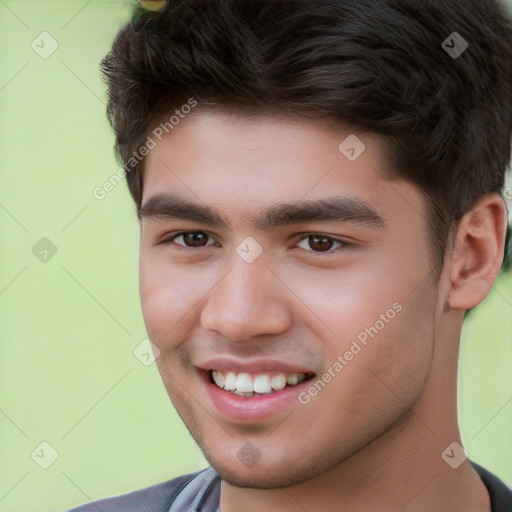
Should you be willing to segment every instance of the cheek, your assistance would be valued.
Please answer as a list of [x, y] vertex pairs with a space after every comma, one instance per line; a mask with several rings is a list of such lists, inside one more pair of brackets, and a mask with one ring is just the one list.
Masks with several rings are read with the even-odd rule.
[[[435, 341], [435, 326], [433, 320], [435, 309], [433, 301], [417, 301], [410, 297], [400, 301], [402, 310], [377, 333], [372, 330], [364, 346], [360, 343], [361, 351], [354, 359], [354, 366], [348, 369], [351, 376], [349, 383], [353, 386], [351, 396], [351, 410], [356, 410], [372, 418], [376, 413], [386, 416], [393, 415], [407, 407], [412, 407], [426, 386], [432, 366]], [[361, 404], [366, 404], [362, 411]]]
[[418, 287], [416, 272], [403, 271], [403, 268], [389, 268], [383, 261], [382, 265], [367, 265], [359, 271], [353, 267], [347, 272], [316, 273], [314, 280], [305, 271], [302, 275], [295, 269], [295, 286], [304, 302], [329, 330], [323, 329], [322, 324], [316, 320], [323, 339], [322, 349], [325, 366], [324, 371], [330, 370], [336, 375], [332, 389], [337, 388], [335, 401], [345, 402], [349, 410], [359, 414], [389, 406], [401, 399], [409, 402], [424, 384], [432, 361], [434, 340], [435, 292], [425, 284]]
[[[313, 269], [297, 265], [280, 272], [280, 277], [308, 308], [303, 310], [310, 320], [310, 326], [318, 324], [323, 339], [326, 337], [330, 340], [329, 345], [340, 354], [349, 349], [351, 340], [359, 337], [368, 337], [367, 330], [373, 329], [376, 323], [379, 332], [384, 331], [401, 315], [393, 308], [393, 304], [403, 296], [400, 290], [400, 282], [393, 274], [397, 271], [372, 264], [361, 263], [355, 261], [347, 263], [346, 268], [330, 269]], [[381, 320], [381, 314], [386, 318]]]
[[148, 334], [154, 343], [158, 340], [166, 344], [173, 340], [182, 338], [198, 319], [197, 315], [200, 308], [204, 306], [202, 299], [206, 300], [208, 292], [215, 284], [218, 277], [216, 270], [206, 265], [202, 266], [198, 264], [181, 264], [172, 263], [165, 257], [165, 251], [152, 254], [148, 251], [141, 251], [139, 270], [139, 287], [142, 311]]
[[141, 251], [139, 271], [139, 286], [142, 311], [149, 337], [155, 342], [168, 338], [169, 331], [186, 313], [186, 305], [190, 302], [186, 300], [187, 291], [185, 276], [175, 267], [165, 264], [160, 257], [151, 256]]

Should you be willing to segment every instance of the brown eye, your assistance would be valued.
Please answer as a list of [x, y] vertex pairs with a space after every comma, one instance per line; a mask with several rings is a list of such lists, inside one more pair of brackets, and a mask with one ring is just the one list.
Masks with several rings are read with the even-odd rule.
[[208, 239], [208, 235], [204, 233], [200, 232], [191, 232], [182, 235], [186, 246], [193, 247], [199, 247], [203, 246]]
[[190, 231], [188, 232], [184, 232], [178, 233], [168, 238], [161, 241], [158, 245], [173, 245], [175, 244], [182, 247], [186, 249], [189, 248], [191, 249], [203, 247], [214, 244], [208, 243], [208, 239], [213, 237], [204, 232], [198, 231]]
[[313, 251], [308, 252], [329, 252], [332, 248], [334, 244], [338, 244], [342, 247], [347, 245], [349, 245], [341, 241], [323, 235], [317, 234], [313, 234], [307, 236], [302, 239], [299, 245], [303, 244], [301, 248], [308, 250], [304, 245], [304, 244], [310, 247]]

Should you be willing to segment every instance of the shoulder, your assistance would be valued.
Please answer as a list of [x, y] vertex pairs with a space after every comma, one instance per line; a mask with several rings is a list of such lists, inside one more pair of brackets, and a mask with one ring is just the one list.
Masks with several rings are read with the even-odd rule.
[[161, 483], [125, 494], [96, 501], [80, 506], [69, 511], [70, 512], [97, 512], [101, 510], [105, 512], [168, 512], [170, 505], [174, 499], [184, 487], [204, 470], [181, 476], [165, 482]]
[[488, 490], [491, 502], [491, 508], [492, 512], [512, 512], [512, 488], [507, 485], [492, 473], [481, 466], [472, 461], [470, 462], [479, 475], [484, 484]]

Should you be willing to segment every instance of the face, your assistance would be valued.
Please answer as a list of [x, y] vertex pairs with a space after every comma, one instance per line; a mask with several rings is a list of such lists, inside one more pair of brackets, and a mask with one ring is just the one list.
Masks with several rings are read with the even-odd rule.
[[[275, 116], [248, 119], [223, 110], [197, 111], [182, 121], [153, 148], [146, 159], [142, 205], [140, 260], [140, 289], [143, 314], [149, 337], [161, 352], [156, 361], [167, 391], [183, 421], [213, 467], [228, 482], [245, 487], [275, 487], [303, 482], [354, 456], [393, 425], [418, 401], [428, 381], [433, 351], [437, 296], [431, 280], [430, 248], [427, 241], [426, 206], [419, 190], [408, 182], [389, 179], [384, 143], [378, 136], [358, 133], [319, 121], [301, 121]], [[354, 144], [354, 133], [366, 148], [355, 160], [361, 147]]]

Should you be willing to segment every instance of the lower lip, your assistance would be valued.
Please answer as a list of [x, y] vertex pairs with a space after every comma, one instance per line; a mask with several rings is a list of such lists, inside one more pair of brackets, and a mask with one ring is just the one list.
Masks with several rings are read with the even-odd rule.
[[239, 420], [256, 420], [267, 419], [277, 415], [285, 413], [287, 408], [291, 406], [295, 401], [298, 401], [298, 396], [304, 389], [310, 385], [309, 379], [294, 386], [288, 386], [283, 389], [268, 395], [258, 395], [251, 397], [246, 397], [240, 396], [220, 388], [210, 381], [208, 372], [202, 372], [206, 386], [206, 391], [214, 406], [220, 413], [232, 419]]

